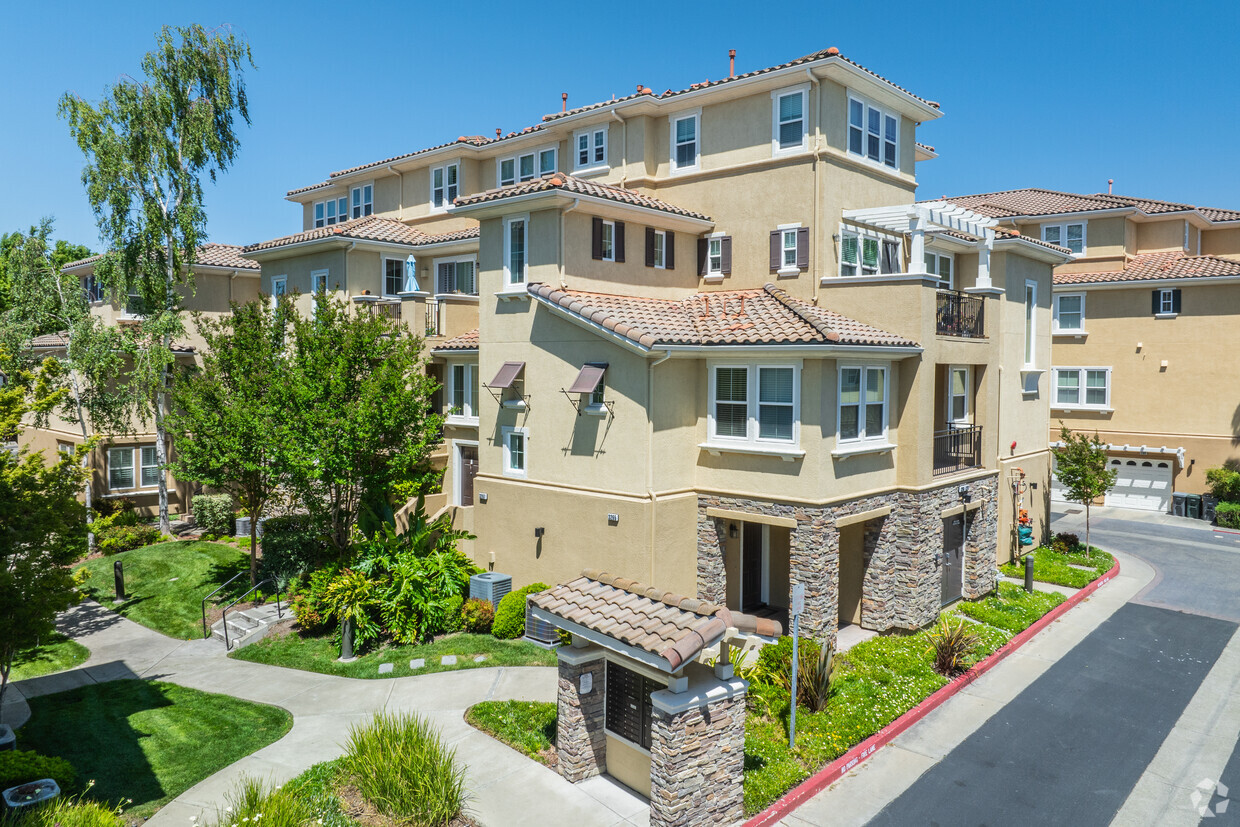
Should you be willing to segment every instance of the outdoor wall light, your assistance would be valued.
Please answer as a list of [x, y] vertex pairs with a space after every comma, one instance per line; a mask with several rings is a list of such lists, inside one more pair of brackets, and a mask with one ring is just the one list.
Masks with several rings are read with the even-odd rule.
[[534, 530], [534, 536], [537, 538], [543, 538], [545, 531], [545, 527], [536, 527]]
[[488, 494], [484, 492], [480, 492], [478, 496], [481, 503], [486, 503], [488, 500]]
[[971, 501], [971, 495], [967, 485], [961, 485], [958, 489], [958, 493], [961, 501], [966, 504]]
[[738, 526], [734, 523], [730, 523], [729, 527], [728, 532], [730, 538], [735, 539], [738, 537], [739, 533]]

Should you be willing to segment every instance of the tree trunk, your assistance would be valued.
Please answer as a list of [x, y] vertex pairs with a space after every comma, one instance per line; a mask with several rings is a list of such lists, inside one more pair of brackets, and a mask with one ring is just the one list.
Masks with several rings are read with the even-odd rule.
[[[92, 452], [88, 451], [84, 454], [82, 462], [86, 472], [84, 499], [88, 529], [88, 551], [93, 551], [95, 546], [95, 536], [90, 527], [93, 523], [93, 469], [91, 463]], [[83, 439], [84, 446], [89, 439], [89, 430], [81, 397], [80, 380], [76, 369], [71, 368], [70, 375], [77, 414]], [[67, 355], [72, 353], [72, 339], [70, 338], [66, 351]]]
[[159, 517], [159, 529], [162, 534], [172, 535], [168, 509], [168, 493], [166, 468], [168, 459], [167, 454], [167, 436], [164, 418], [164, 408], [166, 401], [166, 381], [168, 372], [166, 368], [162, 371], [163, 377], [156, 395], [155, 415], [156, 437], [156, 458], [160, 469], [158, 479]]
[[257, 533], [257, 527], [261, 509], [252, 507], [249, 508], [250, 518], [250, 571], [251, 587], [255, 586], [258, 582]]
[[1090, 532], [1090, 504], [1087, 500], [1085, 504], [1086, 520], [1086, 554], [1087, 560], [1091, 559]]
[[12, 663], [16, 649], [10, 645], [6, 645], [0, 652], [0, 709], [3, 709], [3, 699], [8, 687], [8, 679], [11, 672]]

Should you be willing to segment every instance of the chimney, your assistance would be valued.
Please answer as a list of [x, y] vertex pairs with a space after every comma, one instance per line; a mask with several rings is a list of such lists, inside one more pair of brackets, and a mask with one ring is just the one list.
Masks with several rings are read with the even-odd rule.
[[1114, 179], [1108, 179], [1108, 194], [1113, 194], [1113, 187]]
[[567, 106], [568, 92], [562, 92], [562, 112], [567, 112]]
[[736, 49], [729, 49], [729, 79], [735, 78], [735, 65]]

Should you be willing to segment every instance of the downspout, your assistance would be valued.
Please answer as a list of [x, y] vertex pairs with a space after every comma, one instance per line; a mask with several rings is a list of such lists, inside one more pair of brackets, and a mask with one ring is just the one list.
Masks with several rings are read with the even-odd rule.
[[398, 177], [398, 220], [403, 220], [403, 179], [400, 172], [393, 170], [394, 164], [388, 164], [386, 168], [388, 172]]
[[624, 189], [627, 179], [627, 121], [622, 117], [613, 109], [611, 113], [614, 119], [618, 120], [622, 125], [622, 164], [621, 177], [619, 186]]
[[[814, 116], [813, 158], [812, 166], [813, 182], [813, 225], [820, 238], [825, 238], [821, 215], [820, 184], [820, 158], [822, 106], [822, 94], [820, 82], [814, 75], [812, 69], [807, 67], [806, 72], [812, 90], [816, 89], [819, 93]], [[823, 243], [812, 258], [811, 274], [812, 282], [812, 302], [816, 307], [819, 302], [819, 295], [822, 267], [822, 261], [827, 245]]]
[[649, 541], [648, 545], [650, 557], [650, 582], [655, 583], [655, 551], [657, 498], [653, 483], [653, 416], [655, 392], [654, 387], [654, 368], [668, 360], [671, 355], [671, 351], [664, 351], [663, 355], [648, 366], [647, 426], [648, 433], [647, 470], [647, 492], [651, 507], [649, 523], [650, 527]]
[[562, 290], [567, 290], [565, 264], [566, 245], [565, 241], [566, 223], [565, 216], [578, 208], [580, 202], [580, 198], [574, 198], [573, 203], [568, 207], [561, 211], [560, 221], [559, 256], [559, 264], [560, 286]]

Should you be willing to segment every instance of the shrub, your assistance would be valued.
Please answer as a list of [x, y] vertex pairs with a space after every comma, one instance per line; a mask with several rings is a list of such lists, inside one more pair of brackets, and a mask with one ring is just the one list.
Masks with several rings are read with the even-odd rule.
[[491, 632], [497, 639], [516, 639], [524, 636], [525, 628], [526, 597], [531, 594], [540, 592], [550, 588], [546, 584], [539, 582], [509, 593], [502, 598], [496, 610]]
[[1240, 529], [1240, 503], [1220, 501], [1216, 506], [1215, 513], [1217, 524], [1222, 527]]
[[489, 634], [492, 630], [495, 614], [493, 606], [490, 602], [476, 598], [472, 598], [464, 602], [462, 609], [462, 624], [464, 631], [475, 634]]
[[96, 530], [96, 542], [99, 549], [104, 555], [111, 555], [143, 547], [160, 541], [162, 536], [156, 527], [147, 525], [113, 525], [100, 530]]
[[263, 523], [263, 534], [261, 544], [261, 566], [264, 577], [286, 578], [290, 580], [304, 573], [318, 568], [331, 558], [330, 547], [325, 534], [305, 515], [267, 518]]
[[[811, 638], [799, 638], [798, 643], [798, 676], [797, 695], [798, 705], [817, 712], [824, 708], [830, 695], [831, 681], [836, 672], [837, 665], [832, 646], [823, 647]], [[750, 674], [752, 679], [758, 683], [779, 689], [787, 695], [791, 690], [792, 637], [784, 636], [775, 644], [764, 646], [759, 650], [758, 661]]]
[[1082, 546], [1079, 536], [1073, 533], [1065, 533], [1057, 533], [1053, 539], [1051, 548], [1053, 552], [1064, 553], [1075, 553]]
[[218, 535], [227, 537], [233, 535], [233, 505], [231, 496], [224, 494], [216, 495], [195, 495], [192, 499], [192, 508], [196, 526], [202, 528], [205, 533]]
[[329, 581], [324, 592], [323, 605], [327, 608], [329, 619], [339, 622], [352, 621], [355, 632], [355, 642], [358, 653], [364, 649], [366, 644], [377, 639], [382, 629], [374, 619], [379, 610], [378, 583], [357, 569], [343, 569]]
[[310, 575], [292, 598], [292, 610], [301, 628], [308, 632], [323, 631], [330, 623], [330, 613], [325, 601], [327, 588], [340, 569], [334, 566], [329, 566]]
[[949, 678], [965, 670], [964, 661], [980, 643], [980, 637], [969, 628], [970, 623], [960, 616], [953, 621], [944, 615], [936, 625], [927, 632], [927, 639], [930, 643], [930, 652], [932, 656], [934, 671]]
[[467, 797], [464, 770], [457, 764], [455, 750], [448, 748], [427, 721], [414, 714], [377, 713], [367, 725], [352, 727], [341, 765], [366, 800], [382, 813], [397, 821], [417, 825], [446, 825], [459, 815]]
[[94, 500], [92, 504], [98, 518], [118, 517], [118, 515], [130, 515], [119, 519], [132, 519], [134, 525], [138, 520], [136, 513], [136, 505], [133, 500], [126, 498]]
[[287, 787], [278, 788], [268, 785], [256, 778], [243, 776], [225, 797], [227, 809], [216, 812], [216, 827], [230, 827], [235, 824], [258, 822], [271, 827], [304, 827], [314, 822], [316, 814], [308, 802]]
[[444, 601], [445, 612], [442, 627], [439, 633], [448, 634], [462, 631], [463, 625], [462, 609], [464, 601], [460, 594], [454, 594]]
[[0, 751], [0, 789], [6, 789], [10, 787], [50, 777], [63, 789], [71, 787], [76, 777], [76, 773], [70, 762], [57, 757], [45, 756], [33, 751]]
[[74, 797], [61, 796], [23, 813], [19, 823], [24, 827], [126, 827], [126, 821], [122, 816], [121, 805], [109, 806], [90, 800], [80, 794]]
[[1211, 468], [1206, 471], [1206, 479], [1212, 494], [1221, 501], [1233, 503], [1240, 503], [1240, 471], [1229, 468]]

